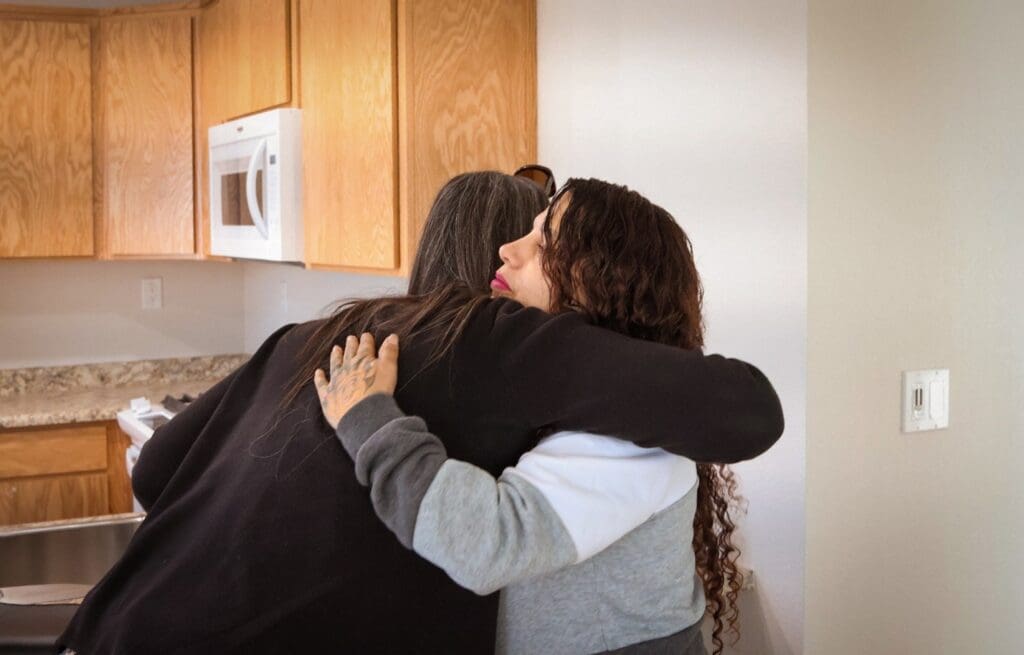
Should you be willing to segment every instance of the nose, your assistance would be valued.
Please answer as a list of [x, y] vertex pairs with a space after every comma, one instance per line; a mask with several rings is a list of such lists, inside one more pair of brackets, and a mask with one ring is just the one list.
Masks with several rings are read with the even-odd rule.
[[518, 268], [529, 260], [532, 252], [534, 234], [528, 233], [518, 240], [506, 243], [499, 247], [499, 258], [510, 268]]
[[512, 248], [512, 243], [505, 243], [499, 247], [498, 255], [501, 260], [504, 264], [511, 265]]

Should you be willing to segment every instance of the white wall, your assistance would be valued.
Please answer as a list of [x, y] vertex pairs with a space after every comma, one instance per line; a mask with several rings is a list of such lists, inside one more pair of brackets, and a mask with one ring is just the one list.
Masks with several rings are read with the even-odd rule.
[[[810, 176], [809, 181], [809, 384], [807, 465], [807, 654], [858, 655], [863, 653], [1012, 655], [1024, 651], [1024, 400], [1024, 88], [1019, 83], [1024, 55], [1024, 4], [1019, 2], [940, 0], [867, 0], [860, 2], [812, 2], [809, 23]], [[909, 435], [900, 433], [900, 371], [925, 368], [951, 369], [950, 429]]]
[[[293, 265], [247, 262], [119, 262], [39, 260], [31, 261], [0, 261], [0, 368], [65, 365], [96, 362], [254, 352], [263, 340], [281, 325], [318, 318], [333, 300], [404, 292], [408, 282], [404, 278], [311, 271]], [[161, 310], [141, 310], [141, 278], [162, 277], [164, 297]]]
[[[29, 261], [0, 261], [0, 368], [67, 365], [81, 363], [236, 353], [243, 351], [243, 270], [240, 265], [204, 262], [120, 262], [43, 260]], [[162, 277], [163, 309], [141, 310], [141, 278]]]
[[246, 262], [244, 266], [244, 352], [253, 353], [268, 335], [284, 324], [310, 320], [323, 316], [332, 303], [338, 300], [400, 293], [404, 293], [408, 283], [405, 278], [308, 270], [295, 266], [266, 263]]
[[806, 280], [806, 4], [803, 0], [764, 2], [583, 0], [538, 0], [539, 150], [541, 161], [553, 167], [561, 183], [566, 176], [593, 176], [630, 185], [671, 211], [692, 239], [705, 287], [709, 350], [744, 358], [760, 366], [775, 383], [786, 410], [787, 430], [779, 444], [761, 459], [737, 467], [751, 509], [741, 528], [745, 538], [743, 564], [756, 570], [757, 590], [744, 599], [741, 646], [731, 652], [785, 655], [802, 652], [804, 524]]

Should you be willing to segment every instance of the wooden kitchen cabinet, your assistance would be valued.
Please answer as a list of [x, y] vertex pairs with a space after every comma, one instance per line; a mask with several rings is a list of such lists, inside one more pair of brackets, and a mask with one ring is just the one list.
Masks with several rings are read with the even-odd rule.
[[195, 251], [192, 64], [192, 18], [187, 15], [142, 15], [110, 18], [100, 21], [97, 91], [97, 178], [99, 254], [104, 257], [135, 256], [159, 257], [194, 256]]
[[303, 111], [303, 215], [307, 267], [408, 275], [429, 206], [441, 185], [458, 173], [484, 169], [510, 171], [536, 159], [536, 0], [188, 0], [163, 5], [96, 9], [53, 8], [0, 9], [0, 180], [0, 257], [96, 256], [100, 258], [210, 257], [208, 129], [215, 124], [276, 107], [297, 106]]
[[129, 441], [113, 421], [99, 423], [0, 431], [0, 525], [6, 525], [92, 516], [132, 511], [131, 491], [124, 458]]
[[10, 525], [96, 516], [108, 514], [107, 479], [104, 473], [83, 474], [7, 480], [0, 481], [0, 525]]
[[408, 274], [429, 209], [439, 188], [457, 173], [490, 169], [511, 173], [521, 165], [537, 161], [536, 0], [398, 0], [398, 33], [399, 45], [399, 180], [402, 272]]
[[408, 274], [428, 210], [440, 186], [460, 172], [489, 169], [509, 172], [536, 159], [536, 0], [299, 0], [299, 48], [301, 104], [303, 116], [304, 214], [308, 267]]
[[289, 103], [291, 94], [290, 0], [218, 0], [204, 7], [198, 19], [199, 51], [199, 93], [203, 114], [211, 125]]
[[53, 21], [26, 20], [0, 20], [0, 178], [0, 257], [40, 257], [91, 256], [94, 251], [91, 83], [91, 29], [89, 24]]
[[299, 38], [303, 133], [303, 213], [306, 261], [310, 265], [341, 266], [387, 269], [398, 269], [398, 233], [396, 89], [395, 79], [396, 53], [395, 31], [397, 12], [391, 0], [302, 0], [300, 4]]

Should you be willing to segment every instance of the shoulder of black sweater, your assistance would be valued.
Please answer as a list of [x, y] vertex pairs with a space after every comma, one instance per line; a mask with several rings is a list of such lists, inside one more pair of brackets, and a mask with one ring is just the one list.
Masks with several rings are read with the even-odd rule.
[[[565, 312], [554, 314], [532, 307], [525, 306], [514, 300], [507, 298], [496, 298], [484, 303], [473, 320], [487, 329], [490, 337], [515, 342], [527, 337], [543, 328], [565, 335], [576, 329], [587, 326], [594, 327], [585, 315], [577, 312]], [[607, 330], [602, 330], [612, 338], [630, 338]]]

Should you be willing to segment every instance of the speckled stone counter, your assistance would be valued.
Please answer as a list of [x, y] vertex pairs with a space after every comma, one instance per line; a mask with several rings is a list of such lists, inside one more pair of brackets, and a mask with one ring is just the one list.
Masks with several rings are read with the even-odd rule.
[[144, 396], [154, 403], [159, 402], [167, 395], [179, 396], [183, 394], [198, 395], [246, 361], [248, 355], [217, 355], [211, 356], [78, 365], [74, 366], [0, 370], [0, 429], [109, 420], [114, 419], [118, 411], [127, 407], [132, 398]]

